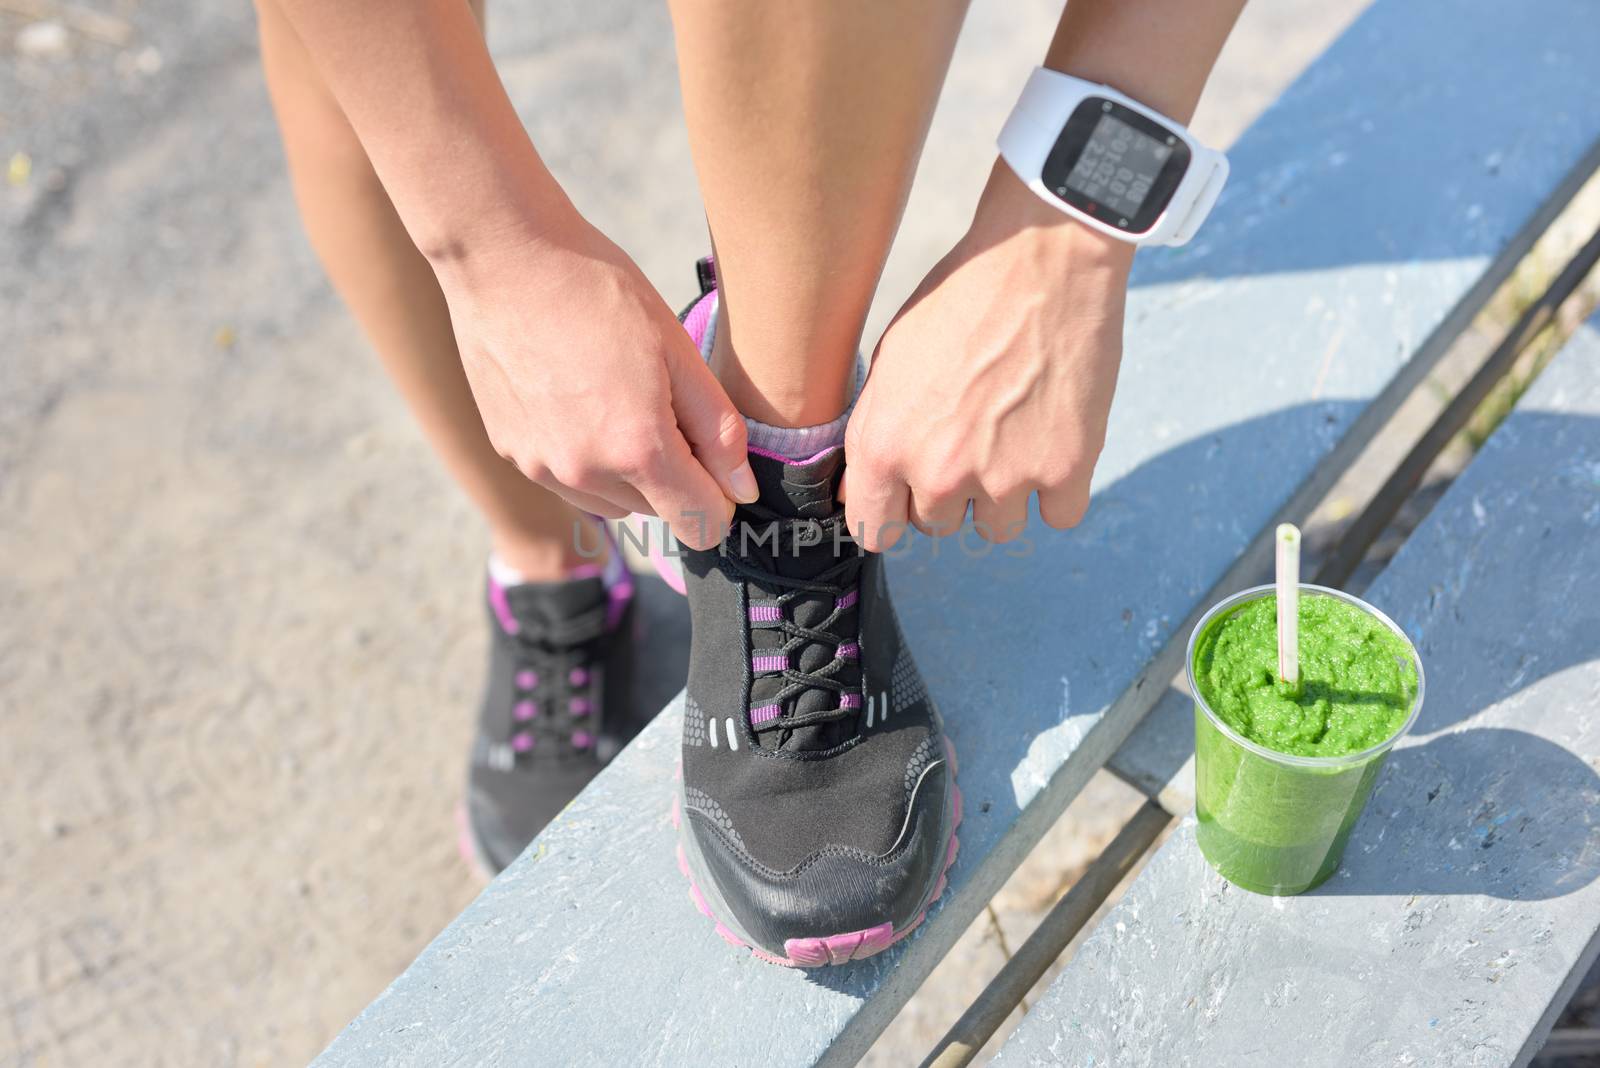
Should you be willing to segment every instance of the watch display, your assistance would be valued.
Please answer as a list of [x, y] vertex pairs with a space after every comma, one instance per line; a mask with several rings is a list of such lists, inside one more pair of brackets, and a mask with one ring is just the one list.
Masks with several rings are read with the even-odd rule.
[[1150, 118], [1103, 97], [1089, 95], [1074, 110], [1047, 157], [1040, 177], [1047, 190], [1069, 205], [1118, 230], [1134, 235], [1147, 231], [1158, 221], [1189, 165], [1191, 153], [1184, 139]]

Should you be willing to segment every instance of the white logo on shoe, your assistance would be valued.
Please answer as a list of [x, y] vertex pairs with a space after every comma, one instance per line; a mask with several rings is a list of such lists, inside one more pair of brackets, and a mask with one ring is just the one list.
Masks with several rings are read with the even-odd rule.
[[880, 691], [876, 698], [869, 694], [867, 701], [867, 715], [866, 726], [870, 729], [874, 724], [875, 715], [879, 720], [886, 721], [890, 714], [890, 705], [886, 691]]

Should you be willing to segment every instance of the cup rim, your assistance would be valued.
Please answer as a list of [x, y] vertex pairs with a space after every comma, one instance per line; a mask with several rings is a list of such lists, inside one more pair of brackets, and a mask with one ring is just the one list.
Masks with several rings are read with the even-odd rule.
[[1358, 752], [1336, 756], [1304, 756], [1280, 752], [1243, 737], [1219, 717], [1202, 695], [1194, 675], [1194, 658], [1198, 639], [1212, 622], [1246, 603], [1276, 592], [1275, 584], [1258, 585], [1238, 592], [1216, 603], [1201, 618], [1192, 629], [1186, 651], [1185, 674], [1197, 708], [1201, 709], [1214, 728], [1235, 744], [1265, 759], [1293, 766], [1329, 769], [1357, 765], [1387, 751], [1409, 732], [1419, 716], [1425, 694], [1425, 679], [1422, 661], [1414, 642], [1388, 615], [1359, 597], [1340, 590], [1308, 583], [1300, 583], [1299, 591], [1329, 596], [1342, 600], [1365, 612], [1385, 625], [1403, 641], [1410, 652], [1417, 675], [1416, 694], [1408, 715], [1398, 730], [1384, 740]]

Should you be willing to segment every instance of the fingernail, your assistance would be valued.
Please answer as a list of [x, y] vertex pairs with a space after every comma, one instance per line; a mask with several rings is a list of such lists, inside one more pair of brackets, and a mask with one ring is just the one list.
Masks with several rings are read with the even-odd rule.
[[751, 503], [757, 500], [759, 496], [759, 490], [753, 472], [747, 462], [734, 470], [729, 476], [729, 483], [734, 495], [735, 499], [741, 503]]

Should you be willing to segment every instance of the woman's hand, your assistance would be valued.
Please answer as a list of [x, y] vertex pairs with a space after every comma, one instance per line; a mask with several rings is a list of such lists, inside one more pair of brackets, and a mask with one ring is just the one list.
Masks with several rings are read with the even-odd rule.
[[732, 517], [732, 500], [753, 501], [757, 488], [746, 458], [746, 426], [676, 318], [628, 256], [575, 213], [551, 230], [474, 244], [470, 252], [433, 257], [451, 312], [465, 371], [491, 441], [523, 474], [587, 511], [614, 518], [632, 511], [661, 516], [684, 544], [696, 549], [715, 546]]
[[1041, 516], [1052, 527], [1067, 528], [1079, 523], [1088, 505], [1090, 479], [1101, 448], [1120, 361], [1125, 294], [1133, 247], [1103, 236], [1042, 203], [1000, 162], [995, 168], [968, 233], [932, 271], [889, 325], [847, 429], [846, 505], [850, 530], [873, 552], [892, 546], [908, 523], [929, 534], [953, 534], [960, 526], [970, 500], [979, 534], [997, 543], [1015, 538], [1025, 526], [1030, 495], [1039, 493]]
[[733, 513], [729, 497], [752, 500], [757, 489], [745, 455], [746, 426], [674, 317], [627, 255], [581, 218], [538, 156], [496, 72], [473, 12], [465, 3], [394, 5], [381, 0], [280, 0], [297, 33], [311, 51], [417, 247], [431, 263], [448, 303], [466, 374], [492, 443], [526, 475], [586, 510], [615, 518], [632, 509], [661, 515], [685, 544], [702, 549], [716, 544]]

